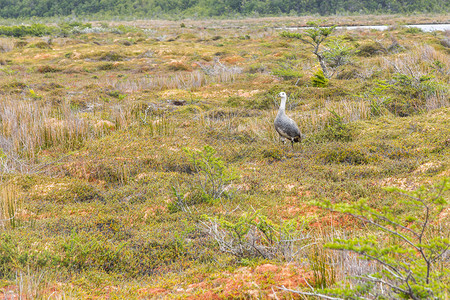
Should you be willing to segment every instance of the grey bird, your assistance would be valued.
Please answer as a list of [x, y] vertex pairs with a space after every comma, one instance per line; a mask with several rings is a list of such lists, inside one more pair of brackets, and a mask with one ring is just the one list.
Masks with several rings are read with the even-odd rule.
[[291, 141], [292, 149], [295, 142], [300, 142], [302, 137], [301, 133], [295, 121], [288, 117], [285, 112], [286, 103], [287, 97], [285, 92], [280, 92], [279, 95], [281, 98], [281, 102], [278, 113], [275, 119], [274, 124], [276, 130], [279, 134], [281, 138], [287, 139]]

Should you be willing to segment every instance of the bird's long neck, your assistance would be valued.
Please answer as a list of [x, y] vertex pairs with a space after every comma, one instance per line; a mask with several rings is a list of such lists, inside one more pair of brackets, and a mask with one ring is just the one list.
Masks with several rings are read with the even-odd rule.
[[281, 99], [281, 103], [279, 109], [279, 113], [285, 113], [286, 101], [287, 96], [286, 98], [286, 96], [282, 96]]

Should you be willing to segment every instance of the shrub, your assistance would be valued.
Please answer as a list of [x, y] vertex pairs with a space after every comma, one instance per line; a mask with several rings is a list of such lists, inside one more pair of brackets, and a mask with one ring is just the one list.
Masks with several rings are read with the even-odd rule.
[[313, 47], [313, 54], [315, 54], [319, 62], [320, 66], [322, 70], [322, 76], [329, 77], [324, 57], [322, 52], [319, 52], [319, 48], [322, 43], [331, 35], [336, 26], [329, 26], [331, 27], [322, 26], [316, 22], [309, 22], [306, 24], [312, 28], [304, 30], [307, 33], [303, 34], [283, 31], [281, 34], [282, 37], [301, 40], [301, 41], [310, 45]]
[[424, 31], [420, 28], [416, 27], [408, 27], [404, 30], [405, 33], [416, 34], [421, 33]]
[[35, 36], [39, 36], [50, 35], [54, 33], [55, 31], [55, 27], [53, 27], [41, 24], [33, 24], [29, 26], [22, 25], [16, 26], [0, 26], [0, 35], [10, 36], [14, 37]]
[[120, 54], [113, 51], [109, 51], [111, 52], [104, 53], [100, 56], [99, 60], [106, 61], [121, 61], [123, 60], [123, 56]]
[[313, 76], [311, 79], [312, 85], [315, 87], [327, 87], [328, 85], [328, 81], [329, 81], [324, 75], [322, 70], [320, 68]]
[[440, 40], [441, 45], [447, 48], [450, 48], [450, 38], [447, 37]]
[[281, 77], [286, 80], [290, 80], [300, 78], [304, 75], [303, 74], [293, 69], [287, 68], [280, 68], [272, 70], [272, 74]]
[[436, 95], [436, 93], [446, 95], [448, 92], [442, 85], [435, 81], [434, 81], [432, 76], [415, 74], [409, 75], [399, 73], [395, 73], [390, 81], [378, 81], [377, 86], [373, 89], [373, 94], [378, 97], [383, 97], [388, 98], [384, 101], [384, 104], [388, 110], [398, 116], [408, 116], [426, 109], [427, 99]]
[[357, 50], [356, 54], [359, 56], [366, 57], [368, 57], [384, 53], [386, 53], [386, 49], [379, 43], [367, 43], [369, 44], [364, 44], [358, 47]]
[[220, 157], [216, 156], [216, 151], [210, 146], [205, 146], [202, 151], [194, 151], [186, 148], [184, 150], [196, 173], [194, 176], [196, 176], [195, 182], [196, 182], [195, 188], [201, 191], [202, 199], [207, 202], [212, 202], [224, 195], [226, 186], [236, 179], [237, 175], [225, 165], [225, 162]]
[[242, 107], [245, 102], [245, 98], [240, 96], [229, 96], [226, 102], [226, 105], [232, 107]]
[[242, 214], [236, 222], [233, 222], [220, 217], [212, 217], [205, 215], [200, 223], [201, 228], [211, 237], [217, 242], [221, 251], [231, 254], [241, 259], [246, 258], [259, 257], [267, 259], [281, 258], [291, 260], [295, 254], [296, 250], [294, 245], [306, 239], [306, 235], [301, 235], [297, 229], [298, 224], [295, 219], [278, 225], [274, 223], [265, 216], [258, 212]]
[[20, 41], [16, 41], [14, 46], [17, 48], [21, 48], [20, 49], [25, 47], [26, 45], [27, 47], [28, 42], [24, 40], [18, 40]]
[[438, 185], [431, 187], [422, 187], [412, 192], [389, 187], [387, 191], [397, 193], [400, 197], [396, 199], [396, 203], [404, 209], [406, 213], [400, 214], [396, 212], [389, 206], [378, 209], [369, 205], [367, 199], [363, 199], [353, 204], [343, 203], [332, 206], [330, 202], [317, 204], [348, 215], [366, 224], [371, 228], [375, 228], [382, 231], [383, 235], [367, 234], [358, 238], [348, 239], [337, 239], [325, 246], [330, 249], [353, 252], [379, 265], [374, 274], [370, 272], [357, 277], [359, 283], [356, 287], [342, 286], [338, 288], [315, 290], [311, 293], [295, 291], [300, 294], [329, 298], [329, 296], [356, 299], [361, 299], [375, 295], [381, 299], [445, 299], [448, 286], [446, 280], [450, 274], [445, 257], [450, 247], [450, 241], [448, 237], [448, 230], [442, 217], [442, 212], [449, 208], [448, 195], [450, 188], [450, 181], [447, 177]]
[[250, 65], [244, 70], [247, 72], [251, 74], [261, 73], [265, 72], [267, 68], [264, 64], [260, 63], [255, 63]]
[[190, 71], [191, 69], [192, 68], [188, 65], [184, 63], [179, 61], [177, 61], [169, 63], [168, 68], [169, 70], [174, 71]]
[[330, 110], [331, 115], [328, 119], [324, 129], [319, 132], [316, 136], [320, 139], [323, 139], [333, 141], [342, 141], [347, 142], [353, 139], [352, 129], [350, 125], [344, 122], [344, 118], [338, 114], [334, 110]]
[[99, 190], [95, 187], [90, 184], [80, 181], [75, 181], [65, 185], [58, 185], [44, 196], [44, 199], [53, 202], [61, 203], [80, 202], [89, 202], [103, 199], [103, 198]]
[[116, 65], [112, 63], [104, 63], [98, 66], [97, 67], [98, 70], [103, 71], [112, 70], [117, 68], [117, 65]]
[[350, 58], [354, 53], [351, 47], [345, 45], [342, 41], [338, 40], [334, 40], [334, 41], [328, 44], [328, 50], [324, 51], [323, 56], [328, 67], [332, 68], [334, 74], [339, 68], [345, 65], [350, 64]]
[[48, 42], [42, 41], [40, 41], [33, 44], [30, 44], [29, 46], [30, 48], [47, 49], [51, 49], [51, 47]]
[[119, 269], [119, 265], [123, 268], [126, 264], [125, 259], [121, 252], [127, 243], [123, 242], [118, 245], [114, 245], [111, 241], [100, 235], [95, 235], [82, 231], [78, 233], [74, 231], [71, 235], [61, 246], [62, 252], [60, 264], [71, 271], [79, 272], [85, 270], [90, 270], [95, 269], [110, 272]]
[[275, 160], [281, 160], [284, 156], [284, 150], [279, 147], [272, 147], [268, 146], [262, 149], [262, 156], [265, 158], [267, 158]]
[[292, 97], [293, 95], [297, 95], [301, 92], [300, 88], [296, 86], [289, 83], [283, 83], [277, 84], [272, 86], [269, 90], [262, 93], [257, 94], [248, 102], [248, 106], [252, 108], [265, 109], [273, 108], [278, 107], [279, 103], [278, 95], [280, 91], [284, 91]]
[[14, 267], [14, 262], [17, 260], [18, 254], [19, 256], [16, 242], [13, 239], [10, 234], [2, 232], [0, 235], [0, 277], [3, 278], [7, 277]]
[[52, 66], [46, 65], [42, 65], [44, 66], [39, 66], [37, 69], [38, 72], [41, 73], [51, 73], [57, 72], [61, 71], [57, 68]]
[[357, 165], [366, 164], [370, 162], [370, 158], [367, 152], [357, 146], [349, 146], [341, 145], [341, 147], [334, 147], [320, 153], [319, 158], [323, 160], [326, 163], [345, 163], [353, 165]]

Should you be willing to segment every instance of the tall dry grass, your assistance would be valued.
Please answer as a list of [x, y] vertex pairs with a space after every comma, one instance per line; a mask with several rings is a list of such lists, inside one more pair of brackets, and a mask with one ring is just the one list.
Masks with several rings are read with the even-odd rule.
[[343, 117], [345, 123], [368, 119], [371, 115], [370, 110], [370, 103], [364, 99], [344, 99], [340, 101], [326, 101], [315, 109], [299, 114], [294, 112], [293, 116], [297, 121], [299, 126], [303, 132], [307, 134], [315, 132], [325, 128], [334, 112]]
[[17, 158], [24, 158], [32, 160], [36, 158], [36, 153], [41, 150], [56, 145], [62, 145], [68, 148], [72, 147], [78, 144], [88, 136], [90, 127], [88, 122], [78, 117], [72, 112], [67, 103], [63, 104], [57, 109], [52, 108], [50, 104], [34, 101], [18, 101], [14, 99], [4, 99], [0, 104], [0, 132], [1, 136], [0, 145], [6, 156], [10, 156]]
[[131, 79], [124, 80], [116, 79], [107, 79], [106, 85], [112, 86], [116, 89], [127, 93], [131, 93], [146, 90], [156, 90], [158, 91], [170, 89], [181, 89], [190, 90], [216, 83], [225, 83], [234, 82], [242, 72], [242, 68], [236, 67], [229, 67], [222, 64], [214, 64], [210, 66], [202, 66], [202, 70], [195, 70], [191, 72], [176, 72], [169, 75], [149, 75]]
[[443, 63], [440, 72], [442, 75], [446, 75], [450, 74], [450, 69], [445, 62], [448, 62], [448, 57], [443, 53], [436, 51], [431, 45], [418, 45], [416, 48], [410, 51], [393, 56], [384, 57], [382, 61], [381, 66], [383, 69], [388, 70], [392, 73], [398, 73], [407, 75], [416, 78], [429, 75], [434, 73], [433, 67], [437, 61]]
[[3, 229], [14, 228], [18, 225], [19, 221], [17, 216], [21, 205], [21, 201], [20, 199], [18, 190], [16, 186], [10, 182], [6, 182], [0, 181], [0, 228]]
[[55, 107], [50, 103], [39, 101], [22, 100], [14, 98], [4, 98], [0, 103], [0, 165], [2, 173], [23, 172], [31, 171], [36, 163], [39, 163], [38, 158], [40, 152], [53, 147], [59, 147], [66, 150], [73, 150], [83, 145], [87, 140], [101, 136], [114, 129], [129, 125], [133, 117], [130, 110], [119, 107], [110, 107], [108, 114], [115, 122], [104, 120], [100, 121], [83, 117], [82, 113], [71, 108], [69, 103], [65, 101]]
[[13, 38], [0, 38], [0, 53], [3, 52], [9, 52], [13, 50], [14, 48], [14, 42]]
[[[329, 124], [331, 118], [334, 116], [332, 112], [334, 112], [343, 117], [343, 121], [347, 123], [355, 121], [368, 119], [371, 117], [370, 106], [370, 102], [363, 99], [344, 99], [340, 101], [324, 101], [324, 103], [315, 108], [308, 111], [292, 111], [287, 113], [290, 117], [296, 121], [302, 133], [307, 136], [323, 129]], [[251, 131], [253, 135], [265, 141], [278, 142], [278, 135], [273, 127], [273, 122], [278, 111], [274, 110], [264, 114], [262, 118], [249, 120], [245, 125], [241, 124], [241, 127], [245, 126], [247, 130]], [[224, 127], [231, 127], [225, 124], [230, 122], [224, 120]]]

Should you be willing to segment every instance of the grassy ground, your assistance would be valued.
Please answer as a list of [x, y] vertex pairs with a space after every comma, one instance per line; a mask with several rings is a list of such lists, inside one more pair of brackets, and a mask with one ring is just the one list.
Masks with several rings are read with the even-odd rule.
[[[338, 68], [326, 87], [314, 87], [311, 80], [319, 65], [308, 44], [280, 37], [276, 26], [305, 25], [309, 18], [267, 20], [158, 22], [146, 21], [122, 24], [94, 24], [93, 29], [64, 37], [0, 38], [1, 129], [0, 158], [2, 174], [0, 253], [0, 286], [4, 297], [15, 294], [27, 298], [215, 298], [295, 297], [276, 288], [281, 285], [300, 290], [314, 280], [314, 252], [325, 260], [332, 259], [336, 262], [327, 266], [329, 284], [342, 279], [354, 269], [371, 267], [355, 259], [350, 263], [320, 246], [335, 237], [365, 234], [371, 230], [345, 216], [329, 213], [309, 204], [312, 200], [353, 203], [365, 197], [376, 207], [391, 206], [400, 214], [407, 214], [404, 208], [396, 206], [396, 196], [385, 191], [383, 187], [394, 186], [410, 191], [450, 176], [450, 136], [449, 63], [448, 32], [425, 33], [395, 25], [411, 20], [398, 17], [382, 23], [394, 25], [389, 31], [335, 31], [328, 41], [347, 48], [348, 64]], [[298, 253], [288, 253], [235, 255], [222, 251], [202, 216], [221, 217], [234, 223], [242, 214], [256, 212], [283, 227], [292, 222], [302, 240], [291, 245]], [[298, 123], [305, 137], [294, 149], [280, 142], [273, 126], [280, 90], [288, 93], [287, 113]], [[206, 182], [191, 155], [208, 145], [215, 149], [220, 171], [211, 177], [224, 193], [216, 199], [206, 197], [200, 186]], [[328, 23], [378, 23], [377, 18], [345, 17]], [[448, 207], [441, 219], [443, 225], [448, 224]]]

